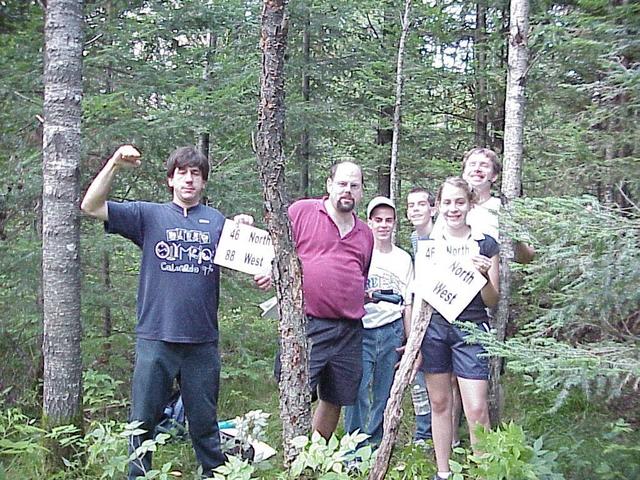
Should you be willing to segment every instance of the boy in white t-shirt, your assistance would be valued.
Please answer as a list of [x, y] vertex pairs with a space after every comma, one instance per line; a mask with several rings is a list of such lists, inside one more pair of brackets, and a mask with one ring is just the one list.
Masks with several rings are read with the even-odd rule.
[[385, 197], [375, 197], [369, 204], [367, 210], [368, 223], [374, 237], [374, 247], [367, 280], [367, 297], [365, 307], [366, 313], [362, 320], [364, 328], [363, 337], [363, 373], [356, 404], [345, 408], [345, 430], [350, 433], [359, 430], [369, 435], [369, 443], [379, 446], [383, 433], [384, 410], [389, 397], [395, 374], [395, 366], [399, 359], [398, 349], [403, 345], [408, 331], [411, 312], [411, 297], [408, 290], [413, 277], [413, 266], [410, 254], [392, 244], [392, 236], [396, 220], [396, 209], [392, 201]]

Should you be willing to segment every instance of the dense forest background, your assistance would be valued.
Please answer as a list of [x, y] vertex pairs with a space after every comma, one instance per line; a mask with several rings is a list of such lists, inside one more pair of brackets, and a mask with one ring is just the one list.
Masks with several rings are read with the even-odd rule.
[[[512, 236], [535, 245], [538, 257], [528, 266], [517, 266], [508, 341], [489, 347], [506, 357], [506, 419], [522, 425], [529, 439], [543, 437], [565, 478], [637, 478], [640, 473], [639, 427], [640, 351], [640, 175], [638, 122], [640, 95], [640, 6], [629, 0], [531, 0], [522, 196], [501, 220]], [[144, 156], [142, 168], [117, 179], [114, 199], [168, 200], [163, 161], [176, 146], [193, 143], [208, 149], [212, 170], [205, 200], [226, 214], [252, 213], [259, 223], [263, 216], [262, 191], [254, 152], [261, 57], [259, 42], [262, 2], [254, 0], [84, 1], [83, 93], [80, 187], [83, 192], [106, 158], [122, 143], [136, 144]], [[38, 459], [30, 456], [42, 432], [26, 431], [41, 415], [43, 370], [42, 215], [44, 2], [0, 0], [0, 393], [0, 478], [40, 478]], [[322, 195], [329, 164], [352, 158], [364, 167], [367, 200], [388, 192], [396, 60], [404, 2], [387, 0], [302, 0], [289, 2], [289, 34], [285, 65], [287, 192], [289, 198]], [[435, 189], [443, 178], [459, 173], [462, 152], [477, 144], [502, 152], [509, 13], [508, 1], [425, 0], [413, 3], [404, 61], [405, 78], [398, 166], [401, 200], [414, 185]], [[104, 235], [101, 224], [81, 219], [82, 353], [85, 423], [125, 420], [133, 349], [138, 251], [124, 240]], [[267, 435], [278, 446], [277, 386], [268, 379], [278, 335], [273, 321], [261, 319], [256, 305], [264, 299], [241, 273], [225, 272], [220, 315], [223, 346], [222, 418], [231, 418], [258, 407], [273, 414]], [[65, 478], [99, 478], [72, 464]], [[402, 221], [397, 241], [408, 247], [409, 224]], [[191, 455], [184, 447], [174, 458]]]

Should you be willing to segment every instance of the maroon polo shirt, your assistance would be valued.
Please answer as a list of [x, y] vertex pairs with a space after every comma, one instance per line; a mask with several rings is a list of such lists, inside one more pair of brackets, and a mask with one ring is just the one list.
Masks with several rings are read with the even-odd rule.
[[355, 222], [354, 228], [344, 237], [340, 237], [339, 229], [329, 215], [324, 206], [324, 199], [306, 199], [297, 201], [289, 207], [288, 212], [292, 224], [297, 253], [301, 260], [303, 273], [303, 290], [306, 314], [315, 317], [331, 319], [350, 319], [359, 320], [365, 315], [364, 298], [365, 286], [373, 248], [373, 236], [369, 227], [353, 214]]

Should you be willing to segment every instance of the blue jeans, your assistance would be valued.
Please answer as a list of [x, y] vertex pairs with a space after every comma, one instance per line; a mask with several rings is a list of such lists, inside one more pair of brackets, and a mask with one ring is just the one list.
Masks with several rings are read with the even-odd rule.
[[346, 408], [345, 415], [345, 430], [350, 433], [358, 429], [370, 436], [369, 443], [377, 445], [382, 441], [384, 412], [389, 397], [395, 374], [395, 366], [399, 359], [396, 349], [401, 346], [404, 337], [402, 320], [399, 319], [391, 323], [377, 328], [363, 330], [363, 373], [355, 405]]
[[[143, 421], [142, 427], [147, 433], [130, 438], [130, 452], [134, 451], [145, 439], [150, 439], [170, 397], [174, 379], [178, 377], [182, 395], [192, 443], [198, 462], [202, 465], [205, 476], [212, 476], [211, 470], [224, 463], [226, 459], [221, 451], [219, 430], [217, 420], [217, 404], [219, 387], [220, 363], [217, 342], [197, 344], [183, 344], [149, 340], [138, 338], [136, 345], [136, 360], [132, 384], [132, 396], [130, 421]], [[129, 480], [133, 480], [138, 476], [142, 476], [151, 469], [151, 453], [149, 452], [140, 459], [132, 461], [129, 468]]]
[[[424, 415], [416, 415], [416, 428], [414, 438], [415, 441], [420, 440], [427, 440], [432, 438], [431, 412]], [[425, 375], [420, 369], [416, 374], [414, 381], [414, 383], [419, 385], [426, 389]]]

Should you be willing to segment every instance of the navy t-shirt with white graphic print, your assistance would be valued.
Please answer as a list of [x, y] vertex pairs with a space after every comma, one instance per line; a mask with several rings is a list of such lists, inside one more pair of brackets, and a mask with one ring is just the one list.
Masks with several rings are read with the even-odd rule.
[[105, 224], [106, 232], [119, 234], [132, 241], [142, 249], [142, 256], [138, 289], [137, 312], [138, 321], [136, 332], [139, 338], [179, 343], [202, 343], [216, 341], [218, 337], [217, 313], [219, 298], [219, 268], [213, 261], [225, 219], [218, 210], [200, 204], [186, 210], [172, 202], [162, 204], [145, 202], [128, 202], [122, 203], [108, 201], [108, 220]]

